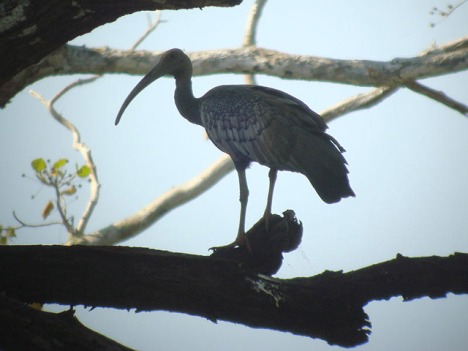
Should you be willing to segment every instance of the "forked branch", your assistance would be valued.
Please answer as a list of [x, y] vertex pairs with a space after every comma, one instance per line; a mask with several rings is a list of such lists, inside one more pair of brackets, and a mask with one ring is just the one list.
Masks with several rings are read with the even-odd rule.
[[87, 224], [99, 199], [100, 184], [98, 179], [97, 170], [90, 149], [81, 141], [81, 137], [78, 128], [55, 109], [54, 103], [67, 92], [77, 86], [88, 83], [95, 80], [100, 77], [96, 76], [89, 79], [76, 81], [58, 93], [52, 100], [48, 101], [37, 92], [31, 91], [31, 94], [35, 97], [45, 106], [56, 121], [69, 130], [73, 138], [72, 147], [79, 152], [90, 170], [89, 178], [90, 184], [90, 196], [86, 207], [76, 228], [73, 228], [72, 225], [65, 216], [65, 210], [64, 205], [60, 203], [60, 194], [56, 187], [57, 195], [57, 206], [63, 222], [66, 227], [69, 234], [69, 238], [74, 237], [79, 237], [83, 236]]

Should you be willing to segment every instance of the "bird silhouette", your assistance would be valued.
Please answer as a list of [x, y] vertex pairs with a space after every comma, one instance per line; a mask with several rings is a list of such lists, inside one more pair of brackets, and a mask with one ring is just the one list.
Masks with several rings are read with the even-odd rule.
[[175, 103], [181, 115], [189, 121], [204, 127], [210, 140], [222, 151], [228, 154], [233, 160], [239, 179], [241, 207], [239, 225], [236, 238], [232, 243], [222, 247], [249, 246], [245, 236], [245, 219], [249, 192], [246, 177], [246, 169], [253, 160], [269, 168], [269, 190], [264, 216], [266, 230], [270, 224], [273, 193], [278, 170], [298, 172], [306, 176], [322, 200], [327, 203], [335, 203], [344, 198], [355, 195], [349, 184], [347, 163], [342, 154], [345, 150], [336, 139], [325, 132], [327, 126], [321, 116], [313, 111], [302, 101], [284, 92], [268, 87], [252, 85], [224, 85], [213, 88], [200, 98], [194, 97], [192, 90], [192, 64], [190, 58], [181, 50], [176, 48], [164, 52], [156, 65], [134, 88], [121, 106], [115, 121], [116, 126], [127, 107], [137, 94], [154, 81], [163, 76], [173, 76], [176, 82]]

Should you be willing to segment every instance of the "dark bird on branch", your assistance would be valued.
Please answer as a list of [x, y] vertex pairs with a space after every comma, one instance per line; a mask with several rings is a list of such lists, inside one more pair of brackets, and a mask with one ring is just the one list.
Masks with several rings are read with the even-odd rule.
[[115, 122], [117, 126], [124, 111], [137, 94], [154, 81], [163, 76], [173, 76], [176, 82], [175, 103], [181, 115], [191, 122], [204, 127], [210, 140], [220, 149], [232, 158], [239, 177], [241, 211], [238, 231], [236, 240], [225, 247], [248, 245], [245, 236], [245, 220], [247, 203], [249, 194], [245, 170], [251, 162], [255, 161], [270, 168], [269, 176], [270, 182], [267, 203], [264, 216], [267, 231], [270, 224], [273, 192], [278, 170], [283, 170], [302, 173], [306, 176], [323, 201], [327, 203], [335, 203], [344, 198], [355, 195], [350, 186], [347, 174], [346, 161], [342, 154], [345, 150], [333, 137], [324, 132], [327, 127], [321, 116], [314, 112], [300, 100], [279, 90], [261, 86], [245, 85], [227, 85], [215, 87], [199, 98], [195, 98], [192, 91], [192, 64], [190, 59], [181, 49], [172, 49], [162, 54], [158, 63], [135, 87], [128, 96], [119, 111]]

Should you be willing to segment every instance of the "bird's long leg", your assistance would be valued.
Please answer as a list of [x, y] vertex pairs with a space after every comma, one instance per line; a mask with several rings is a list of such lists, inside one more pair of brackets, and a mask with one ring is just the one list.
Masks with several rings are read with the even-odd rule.
[[240, 210], [240, 215], [238, 231], [236, 239], [234, 243], [238, 245], [243, 244], [247, 244], [245, 234], [245, 226], [246, 212], [249, 194], [248, 184], [247, 186], [246, 172], [245, 168], [240, 168], [242, 169], [237, 169], [239, 181], [240, 195], [239, 199], [241, 207]]
[[267, 203], [264, 214], [265, 228], [268, 232], [269, 231], [271, 222], [271, 216], [272, 202], [274, 190], [275, 183], [277, 178], [277, 169], [271, 168], [269, 172], [269, 188], [267, 200]]
[[249, 243], [245, 234], [245, 222], [247, 205], [249, 193], [246, 176], [246, 167], [236, 167], [238, 175], [239, 181], [240, 195], [239, 200], [241, 205], [240, 214], [239, 225], [237, 235], [235, 240], [231, 243], [227, 245], [218, 247], [211, 247], [212, 250], [231, 248], [238, 246], [246, 246], [249, 251], [251, 250]]

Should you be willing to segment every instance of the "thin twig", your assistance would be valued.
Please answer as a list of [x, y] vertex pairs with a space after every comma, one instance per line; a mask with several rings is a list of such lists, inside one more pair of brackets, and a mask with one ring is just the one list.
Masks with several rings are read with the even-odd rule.
[[[252, 6], [249, 14], [246, 26], [245, 33], [242, 46], [244, 47], [251, 46], [256, 46], [256, 37], [259, 20], [261, 16], [262, 12], [267, 0], [256, 0]], [[252, 84], [252, 85], [256, 84], [255, 74], [246, 74], [244, 77], [246, 84]]]
[[58, 180], [52, 181], [52, 185], [55, 191], [56, 195], [56, 204], [57, 210], [59, 214], [63, 224], [67, 230], [68, 233], [70, 237], [77, 235], [77, 231], [76, 230], [67, 216], [66, 210], [66, 206], [64, 202], [63, 196], [60, 194], [59, 183], [58, 185]]
[[465, 116], [468, 116], [468, 106], [449, 97], [443, 92], [435, 90], [415, 81], [410, 81], [405, 84], [405, 86], [413, 91], [426, 96], [447, 106], [459, 112]]
[[145, 31], [141, 37], [137, 39], [134, 43], [134, 44], [128, 49], [133, 51], [157, 28], [159, 24], [163, 22], [163, 21], [159, 20], [161, 19], [161, 12], [162, 11], [159, 10], [155, 11], [155, 17], [153, 21], [149, 22], [147, 30]]
[[434, 22], [430, 23], [430, 27], [434, 27], [438, 24], [447, 19], [451, 14], [465, 3], [468, 1], [464, 0], [455, 5], [450, 4], [448, 5], [446, 10], [442, 10], [434, 6], [430, 13], [432, 15], [438, 15], [442, 17], [443, 18], [439, 21], [435, 23]]
[[61, 222], [52, 222], [37, 224], [31, 224], [26, 222], [18, 217], [14, 210], [13, 213], [13, 217], [20, 225], [19, 227], [15, 227], [15, 229], [19, 229], [25, 227], [35, 228], [42, 227], [50, 226], [55, 225], [60, 225], [63, 223]]

